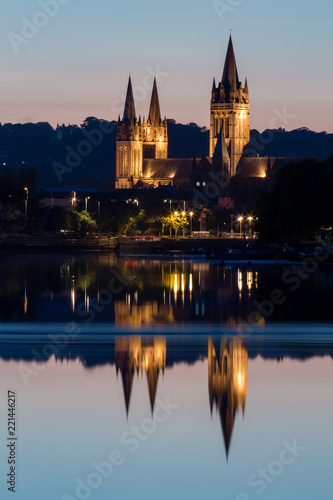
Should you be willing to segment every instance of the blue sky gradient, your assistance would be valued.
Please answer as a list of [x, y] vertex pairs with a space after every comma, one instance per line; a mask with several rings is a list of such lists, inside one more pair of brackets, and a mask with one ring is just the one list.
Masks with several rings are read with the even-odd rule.
[[333, 76], [332, 56], [333, 38], [331, 23], [333, 16], [333, 4], [325, 0], [281, 0], [277, 2], [258, 0], [227, 0], [218, 2], [208, 1], [173, 0], [158, 2], [150, 0], [118, 2], [102, 0], [63, 0], [56, 15], [48, 19], [32, 38], [16, 45], [16, 52], [9, 38], [10, 33], [22, 36], [23, 18], [32, 20], [41, 7], [42, 0], [5, 0], [0, 18], [1, 54], [2, 68], [0, 82], [0, 122], [48, 121], [53, 125], [60, 123], [80, 123], [88, 116], [115, 120], [121, 110], [129, 72], [132, 76], [138, 114], [147, 115], [152, 82], [151, 72], [162, 73], [159, 84], [162, 114], [184, 123], [195, 122], [202, 126], [209, 124], [209, 104], [212, 79], [221, 77], [230, 29], [232, 33], [240, 79], [248, 77], [251, 108], [251, 128], [262, 130], [270, 127], [275, 116], [288, 115], [287, 119], [274, 120], [274, 124], [288, 130], [304, 126], [319, 131], [333, 132], [333, 103], [331, 95]]

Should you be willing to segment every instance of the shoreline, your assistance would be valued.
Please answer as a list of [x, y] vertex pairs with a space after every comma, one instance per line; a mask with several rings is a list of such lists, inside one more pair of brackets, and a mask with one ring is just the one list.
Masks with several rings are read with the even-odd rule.
[[[319, 242], [299, 243], [293, 247], [262, 243], [255, 240], [225, 239], [188, 239], [174, 240], [170, 239], [150, 241], [136, 241], [131, 239], [110, 237], [94, 238], [63, 238], [15, 237], [0, 237], [0, 253], [4, 255], [13, 253], [25, 255], [39, 254], [50, 255], [69, 254], [96, 255], [107, 254], [114, 255], [120, 258], [166, 260], [173, 262], [182, 261], [207, 262], [214, 264], [226, 265], [239, 264], [250, 264], [286, 265], [294, 263], [302, 263], [306, 257], [312, 257], [315, 248], [320, 245], [324, 248], [327, 242]], [[332, 255], [326, 262], [317, 262], [321, 265], [328, 265], [333, 263]]]

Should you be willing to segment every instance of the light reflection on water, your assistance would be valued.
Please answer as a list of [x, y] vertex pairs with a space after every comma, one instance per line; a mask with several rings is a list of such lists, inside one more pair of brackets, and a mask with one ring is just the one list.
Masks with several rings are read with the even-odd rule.
[[[43, 343], [0, 343], [0, 378], [3, 397], [10, 386], [18, 393], [19, 451], [19, 487], [16, 497], [20, 500], [31, 498], [37, 500], [75, 497], [75, 480], [80, 477], [84, 481], [93, 470], [92, 464], [104, 462], [113, 450], [118, 450], [125, 460], [90, 496], [99, 500], [110, 498], [128, 499], [142, 490], [146, 499], [161, 498], [195, 498], [236, 498], [241, 494], [256, 498], [256, 491], [265, 488], [264, 498], [275, 499], [288, 498], [329, 498], [332, 439], [331, 427], [333, 404], [333, 344], [328, 341], [318, 346], [314, 343], [262, 337], [255, 339], [232, 336], [195, 338], [133, 335], [111, 337], [101, 345], [77, 341], [43, 357]], [[267, 475], [272, 481], [261, 480], [258, 472], [264, 468], [275, 471], [280, 454], [288, 443], [292, 447], [294, 440], [305, 449], [295, 457], [288, 451], [289, 462], [278, 475]], [[0, 451], [0, 460], [5, 471], [6, 450], [4, 445]], [[1, 498], [11, 498], [1, 484]], [[2, 405], [0, 419], [5, 422], [5, 409]]]
[[[128, 326], [139, 328], [157, 323], [164, 324], [195, 322], [214, 322], [232, 326], [238, 322], [251, 320], [262, 325], [272, 322], [287, 321], [333, 321], [333, 266], [322, 266], [315, 274], [307, 275], [298, 267], [251, 264], [226, 266], [216, 262], [164, 261], [138, 258], [118, 259], [113, 256], [17, 256], [3, 255], [0, 264], [0, 322], [19, 322], [74, 321], [89, 324], [107, 322], [120, 326]], [[278, 305], [271, 303], [272, 292], [280, 290], [282, 298]], [[283, 278], [287, 270], [294, 275], [287, 280]], [[298, 280], [299, 285], [294, 292], [294, 284]]]
[[[327, 266], [308, 276], [296, 269], [300, 286], [294, 292], [284, 283], [283, 274], [291, 268], [252, 264], [226, 266], [216, 262], [163, 261], [150, 259], [118, 259], [112, 256], [4, 256], [0, 262], [0, 377], [3, 402], [9, 387], [18, 394], [18, 500], [93, 498], [100, 500], [111, 498], [128, 499], [138, 495], [147, 499], [198, 499], [214, 497], [248, 500], [260, 494], [268, 499], [327, 498], [330, 491], [330, 469], [333, 440], [331, 431], [333, 391], [332, 295], [333, 267]], [[97, 488], [85, 485], [89, 474], [96, 474], [96, 464], [104, 463], [115, 449], [124, 460]], [[62, 346], [46, 333], [71, 332], [71, 325], [75, 327]], [[249, 317], [256, 330], [221, 337], [221, 332], [240, 332], [239, 325], [249, 325]], [[7, 467], [6, 446], [0, 448], [0, 468], [4, 473]], [[285, 300], [272, 308], [272, 292], [280, 290]], [[6, 405], [0, 405], [0, 421], [7, 423]], [[291, 451], [294, 441], [304, 450], [294, 456]], [[0, 484], [1, 498], [10, 498], [4, 484]], [[290, 466], [278, 460], [287, 455]], [[86, 486], [76, 492], [77, 480]], [[0, 443], [6, 441], [5, 431], [1, 432]], [[142, 332], [158, 332], [150, 336]]]

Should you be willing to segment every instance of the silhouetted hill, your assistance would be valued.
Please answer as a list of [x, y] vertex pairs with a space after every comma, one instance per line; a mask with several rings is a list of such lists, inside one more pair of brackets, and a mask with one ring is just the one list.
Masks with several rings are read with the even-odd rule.
[[209, 155], [209, 130], [204, 127], [202, 128], [193, 122], [186, 125], [177, 123], [173, 120], [168, 120], [169, 154], [168, 152], [170, 158], [200, 158], [204, 155]]
[[296, 129], [288, 132], [281, 128], [280, 129], [270, 130], [268, 129], [261, 133], [256, 130], [251, 130], [250, 141], [251, 157], [257, 153], [261, 156], [269, 156], [273, 157], [280, 156], [302, 157], [311, 158], [319, 158], [322, 160], [329, 158], [333, 153], [333, 134], [328, 134], [326, 131], [318, 133], [305, 128]]
[[[60, 187], [94, 187], [109, 191], [112, 187], [115, 174], [116, 140], [116, 122], [109, 122], [89, 116], [80, 126], [74, 125], [51, 127], [49, 123], [0, 124], [0, 166], [5, 164], [16, 173], [22, 167], [26, 169], [34, 168], [37, 173], [37, 184], [41, 186]], [[292, 156], [329, 158], [333, 152], [333, 135], [325, 132], [317, 133], [303, 128], [287, 132], [283, 129], [268, 130], [261, 134], [256, 130], [251, 131], [250, 155], [271, 156]], [[185, 125], [168, 119], [169, 147], [169, 158], [197, 158], [209, 153], [209, 130], [192, 123]]]

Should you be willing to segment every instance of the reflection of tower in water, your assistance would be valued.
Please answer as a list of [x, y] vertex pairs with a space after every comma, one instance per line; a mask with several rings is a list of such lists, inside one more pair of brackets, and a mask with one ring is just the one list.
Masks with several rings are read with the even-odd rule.
[[227, 338], [222, 338], [218, 347], [214, 345], [213, 339], [209, 338], [208, 345], [208, 370], [209, 394], [211, 413], [213, 410], [215, 404], [220, 416], [227, 458], [229, 451], [236, 414], [241, 408], [244, 415], [246, 401], [247, 387], [247, 378], [248, 356], [247, 350], [239, 339]]
[[115, 339], [115, 358], [117, 374], [121, 372], [126, 410], [128, 416], [132, 388], [135, 372], [138, 376], [140, 371], [146, 373], [147, 377], [148, 386], [151, 409], [153, 414], [158, 382], [160, 370], [164, 373], [166, 358], [166, 337], [154, 337], [153, 339], [142, 342], [141, 336], [133, 336], [131, 337], [119, 337]]

